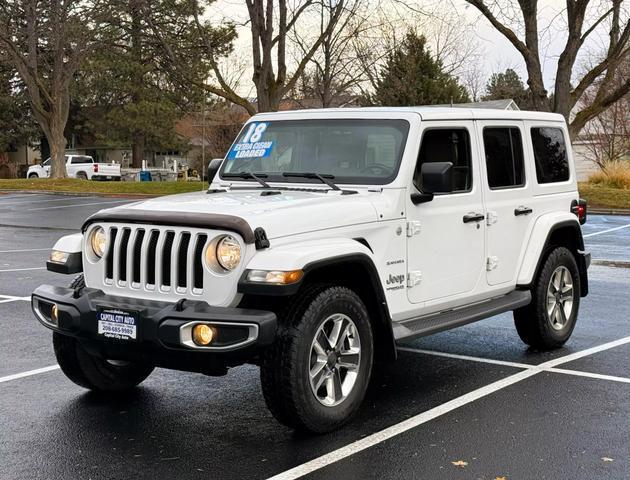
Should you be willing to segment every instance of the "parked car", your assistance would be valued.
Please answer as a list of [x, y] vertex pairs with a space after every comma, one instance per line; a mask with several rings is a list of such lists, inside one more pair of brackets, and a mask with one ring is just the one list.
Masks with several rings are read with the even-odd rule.
[[385, 108], [306, 111], [258, 114], [247, 123], [224, 160], [211, 162], [209, 191], [147, 200], [98, 212], [86, 220], [80, 233], [61, 238], [51, 253], [48, 270], [78, 275], [68, 288], [43, 284], [32, 293], [32, 309], [41, 323], [53, 331], [53, 345], [61, 370], [76, 384], [95, 391], [120, 392], [140, 384], [156, 366], [222, 376], [229, 368], [246, 363], [260, 365], [262, 389], [268, 407], [280, 422], [297, 429], [325, 433], [345, 423], [357, 411], [365, 395], [374, 362], [395, 360], [397, 343], [453, 328], [513, 310], [516, 329], [523, 342], [538, 349], [557, 349], [569, 339], [576, 324], [581, 297], [587, 296], [590, 255], [586, 254], [580, 225], [586, 221], [586, 203], [579, 198], [567, 127], [561, 115], [535, 112], [438, 108]]
[[[96, 163], [91, 156], [81, 155], [66, 155], [66, 168], [68, 177], [73, 178], [96, 180], [110, 180], [119, 181], [121, 177], [120, 165], [116, 164], [102, 163]], [[34, 165], [30, 166], [27, 172], [27, 178], [48, 178], [50, 174], [51, 163], [51, 159], [49, 158], [38, 165]]]

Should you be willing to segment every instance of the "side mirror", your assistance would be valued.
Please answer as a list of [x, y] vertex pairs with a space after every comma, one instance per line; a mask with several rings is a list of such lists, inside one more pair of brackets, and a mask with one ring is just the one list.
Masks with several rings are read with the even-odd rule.
[[208, 183], [212, 183], [213, 180], [220, 168], [223, 162], [223, 158], [217, 158], [212, 160], [211, 160], [208, 166], [207, 173], [207, 177]]
[[453, 164], [450, 162], [435, 162], [433, 163], [424, 163], [421, 168], [421, 179], [422, 193], [415, 193], [411, 195], [411, 199], [414, 204], [424, 203], [433, 200], [434, 194], [439, 193], [449, 193], [453, 191]]

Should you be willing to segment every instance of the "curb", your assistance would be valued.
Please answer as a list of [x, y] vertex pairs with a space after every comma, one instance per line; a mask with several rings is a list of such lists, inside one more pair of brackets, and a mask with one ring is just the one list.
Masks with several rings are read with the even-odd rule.
[[630, 216], [630, 210], [626, 209], [616, 209], [594, 208], [588, 208], [588, 213], [598, 215], [613, 215], [626, 216]]
[[611, 267], [622, 268], [630, 268], [630, 262], [624, 261], [599, 260], [593, 260], [592, 263], [594, 265]]
[[82, 197], [92, 197], [115, 198], [154, 198], [164, 195], [154, 194], [130, 193], [114, 193], [92, 192], [74, 192], [62, 191], [40, 190], [10, 190], [0, 190], [0, 195], [7, 194], [25, 194], [40, 195], [44, 194], [65, 196]]

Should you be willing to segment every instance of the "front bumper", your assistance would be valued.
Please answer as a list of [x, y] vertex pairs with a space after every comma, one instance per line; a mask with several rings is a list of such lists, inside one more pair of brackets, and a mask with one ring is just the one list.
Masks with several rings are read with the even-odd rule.
[[[71, 288], [43, 285], [32, 293], [32, 308], [38, 320], [46, 327], [61, 334], [76, 338], [92, 354], [102, 358], [125, 360], [147, 363], [162, 367], [213, 374], [225, 371], [226, 367], [255, 361], [262, 348], [272, 344], [276, 330], [276, 317], [273, 312], [238, 308], [214, 307], [202, 301], [184, 300], [177, 303], [161, 302], [108, 295], [97, 289], [84, 288], [78, 292]], [[136, 312], [138, 319], [136, 340], [119, 340], [98, 335], [97, 310], [104, 308]], [[211, 346], [204, 347], [196, 346], [190, 339], [191, 327], [196, 323], [207, 323], [216, 328], [217, 336]], [[50, 318], [53, 304], [57, 309], [57, 323]]]

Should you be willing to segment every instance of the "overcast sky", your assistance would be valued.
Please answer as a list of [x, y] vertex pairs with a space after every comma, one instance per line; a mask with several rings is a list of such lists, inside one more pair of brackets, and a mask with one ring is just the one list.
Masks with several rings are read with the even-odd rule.
[[[471, 26], [471, 35], [479, 44], [479, 55], [477, 60], [486, 76], [510, 68], [515, 69], [525, 81], [527, 77], [524, 63], [521, 56], [508, 40], [491, 26], [477, 11], [463, 0], [439, 1], [439, 8], [452, 12], [453, 17], [461, 14]], [[553, 89], [557, 59], [563, 48], [566, 40], [566, 23], [562, 13], [565, 2], [558, 0], [539, 0], [539, 25], [541, 30], [540, 51], [545, 83], [549, 90]], [[209, 9], [207, 16], [214, 22], [219, 22], [223, 18], [243, 24], [247, 18], [247, 9], [243, 0], [217, 0]], [[239, 29], [239, 38], [236, 43], [237, 56], [241, 57], [240, 63], [236, 58], [230, 61], [226, 67], [241, 71], [246, 67], [250, 55], [251, 39], [249, 31], [245, 26]], [[583, 47], [581, 56], [577, 60], [575, 70], [578, 70], [595, 55], [603, 50], [606, 38], [606, 29], [603, 25]], [[239, 88], [241, 94], [248, 95], [253, 93], [250, 78], [252, 73], [246, 70], [242, 84]], [[417, 0], [409, 3], [420, 8], [429, 8], [436, 5], [436, 0]], [[597, 4], [589, 13], [585, 22], [585, 30], [597, 17]]]

